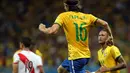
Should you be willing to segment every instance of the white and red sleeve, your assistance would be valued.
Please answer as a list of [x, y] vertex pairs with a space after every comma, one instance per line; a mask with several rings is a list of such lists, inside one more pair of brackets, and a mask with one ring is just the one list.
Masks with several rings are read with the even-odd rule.
[[19, 60], [20, 60], [19, 57], [17, 53], [15, 53], [13, 57], [13, 64], [18, 64]]
[[38, 59], [37, 66], [38, 67], [39, 66], [43, 66], [42, 59], [40, 56], [37, 56], [37, 61]]

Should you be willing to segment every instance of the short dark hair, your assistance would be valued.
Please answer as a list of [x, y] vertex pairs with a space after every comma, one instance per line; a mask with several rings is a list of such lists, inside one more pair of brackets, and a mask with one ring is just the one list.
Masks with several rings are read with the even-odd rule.
[[28, 37], [21, 37], [20, 42], [24, 44], [25, 47], [30, 47], [32, 43], [31, 39]]
[[35, 52], [36, 48], [37, 48], [37, 44], [34, 42], [33, 41], [30, 47], [30, 50], [34, 52]]
[[108, 29], [107, 29], [103, 28], [105, 29], [100, 30], [103, 31], [107, 32], [110, 37], [111, 35], [111, 34]]
[[81, 11], [81, 8], [79, 6], [79, 0], [66, 0], [65, 2], [68, 6], [69, 7], [69, 11]]
[[68, 5], [77, 5], [79, 2], [79, 0], [67, 0], [64, 2]]
[[34, 49], [32, 48], [37, 48], [38, 46], [38, 44], [34, 42], [33, 41], [30, 47], [30, 48]]

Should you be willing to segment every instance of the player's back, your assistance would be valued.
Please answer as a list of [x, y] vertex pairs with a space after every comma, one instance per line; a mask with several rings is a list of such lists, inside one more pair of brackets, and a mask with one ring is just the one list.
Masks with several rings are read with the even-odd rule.
[[27, 51], [23, 50], [17, 54], [20, 60], [19, 61], [19, 68], [18, 72], [21, 73], [38, 73], [37, 67], [38, 65], [38, 58], [36, 54], [30, 51]]
[[[72, 55], [77, 54], [77, 56], [74, 56], [76, 57], [72, 59], [81, 58], [85, 58], [90, 56], [90, 52], [88, 48], [88, 35], [90, 27], [95, 22], [97, 18], [90, 14], [80, 13], [82, 12], [78, 12], [68, 11], [70, 12], [65, 12], [60, 14], [57, 18], [55, 22], [56, 23], [57, 23], [61, 26], [63, 27], [66, 37], [68, 44], [69, 51], [71, 54]], [[72, 50], [74, 51], [79, 51], [79, 55], [77, 52], [74, 53], [73, 51], [74, 54], [72, 54]], [[82, 56], [83, 54], [84, 56], [84, 57]]]
[[[68, 41], [70, 44], [74, 44], [74, 42], [78, 42], [87, 43], [87, 36], [89, 35], [86, 35], [89, 30], [90, 29], [86, 26], [88, 26], [90, 22], [89, 17], [89, 13], [88, 15], [80, 12], [73, 12], [69, 11], [71, 12], [65, 12], [61, 14], [60, 14], [62, 18], [63, 24], [64, 25], [62, 25], [65, 31], [66, 36]], [[81, 44], [82, 46], [84, 45], [82, 44]]]

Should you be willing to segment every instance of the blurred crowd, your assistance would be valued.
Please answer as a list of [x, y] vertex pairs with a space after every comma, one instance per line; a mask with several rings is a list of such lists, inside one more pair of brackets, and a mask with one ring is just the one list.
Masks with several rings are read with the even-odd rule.
[[[51, 68], [52, 70], [50, 71], [55, 71], [52, 73], [55, 73], [56, 69], [67, 56], [67, 44], [66, 39], [64, 33], [62, 29], [55, 35], [47, 35], [43, 33], [38, 30], [38, 24], [43, 23], [48, 27], [52, 25], [59, 13], [64, 12], [63, 1], [64, 0], [0, 0], [0, 73], [9, 73], [3, 71], [8, 68], [11, 70], [12, 64], [12, 58], [15, 51], [19, 49], [19, 41], [18, 41], [21, 36], [27, 36], [31, 38], [37, 43], [39, 47], [38, 49], [42, 52], [43, 56], [42, 55], [45, 71], [48, 73]], [[123, 71], [123, 73], [130, 73], [130, 53], [129, 49], [130, 45], [130, 9], [129, 11], [130, 4], [130, 0], [81, 0], [81, 3], [83, 8], [83, 12], [86, 13], [91, 13], [97, 17], [98, 17], [107, 21], [111, 27], [113, 33], [114, 39], [115, 44], [119, 47], [121, 52], [125, 59], [128, 65], [128, 69]], [[88, 66], [93, 68], [94, 70], [95, 63], [97, 59], [97, 54], [96, 53], [99, 48], [99, 43], [98, 45], [97, 38], [98, 32], [101, 28], [98, 29], [94, 27], [90, 33], [90, 46], [92, 53], [92, 57], [91, 62]]]

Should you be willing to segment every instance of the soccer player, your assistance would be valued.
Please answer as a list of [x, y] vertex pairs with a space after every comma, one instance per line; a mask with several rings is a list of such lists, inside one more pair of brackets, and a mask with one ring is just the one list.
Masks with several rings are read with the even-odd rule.
[[[32, 48], [34, 53], [40, 56], [42, 56], [42, 53], [38, 50], [36, 45], [34, 43], [30, 44], [33, 45], [29, 48]], [[14, 54], [17, 53], [21, 52], [23, 48], [23, 46], [21, 45], [19, 45], [20, 50], [19, 48]], [[35, 49], [34, 50], [34, 48], [35, 48]]]
[[29, 46], [30, 48], [31, 43], [31, 39], [27, 38], [28, 37], [23, 37], [20, 42], [20, 47], [21, 45], [22, 49], [21, 51], [14, 54], [13, 59], [13, 73], [44, 73], [43, 70], [42, 70], [38, 67], [43, 67], [41, 65], [43, 64], [39, 61], [42, 59], [39, 59], [37, 55], [35, 53], [31, 52]]
[[[109, 30], [110, 34], [111, 32], [111, 30], [107, 22], [94, 16], [91, 14], [87, 14], [80, 12], [81, 10], [81, 6], [79, 0], [68, 0], [64, 2], [64, 4], [65, 10], [68, 12], [64, 12], [60, 14], [59, 14], [54, 23], [51, 27], [46, 28], [46, 26], [45, 25], [41, 23], [39, 26], [39, 30], [47, 34], [53, 34], [57, 33], [60, 27], [62, 27], [64, 30], [68, 44], [68, 58], [65, 60], [63, 62], [59, 67], [58, 69], [58, 73], [70, 72], [71, 73], [85, 73], [84, 67], [88, 62], [91, 56], [90, 50], [89, 49], [88, 42], [89, 36], [88, 38], [89, 32], [89, 31], [93, 25], [101, 26]], [[112, 35], [111, 36], [113, 39]], [[66, 70], [68, 71], [65, 71]]]
[[108, 44], [107, 43], [106, 41], [110, 38], [110, 34], [108, 30], [104, 29], [100, 31], [98, 37], [98, 41], [101, 46], [101, 48], [98, 52], [98, 57], [99, 65], [102, 67], [95, 73], [120, 73], [120, 70], [124, 68], [126, 68], [126, 63], [119, 50], [118, 47], [114, 46], [116, 45], [110, 44], [112, 45]]

